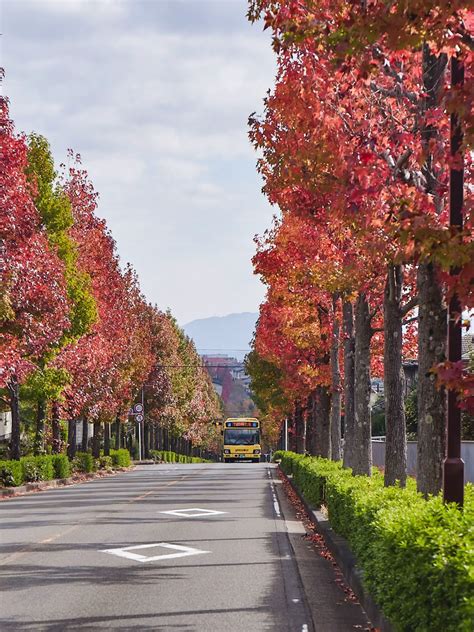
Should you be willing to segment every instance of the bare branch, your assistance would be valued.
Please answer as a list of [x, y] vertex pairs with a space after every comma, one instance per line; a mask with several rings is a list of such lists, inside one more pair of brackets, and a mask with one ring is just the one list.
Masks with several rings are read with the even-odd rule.
[[407, 314], [418, 305], [418, 296], [414, 296], [416, 297], [412, 297], [401, 309], [401, 313], [403, 317]]

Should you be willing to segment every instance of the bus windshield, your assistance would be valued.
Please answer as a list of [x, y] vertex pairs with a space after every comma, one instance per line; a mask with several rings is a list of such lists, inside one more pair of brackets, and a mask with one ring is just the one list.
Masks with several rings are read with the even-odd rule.
[[259, 430], [256, 428], [234, 428], [230, 429], [225, 429], [224, 436], [224, 444], [229, 445], [254, 445], [260, 443], [259, 438]]

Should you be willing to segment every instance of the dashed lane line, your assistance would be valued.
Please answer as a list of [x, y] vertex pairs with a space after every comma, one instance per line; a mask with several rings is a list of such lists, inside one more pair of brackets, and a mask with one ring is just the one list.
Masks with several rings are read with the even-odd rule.
[[[107, 514], [109, 511], [101, 511], [91, 520], [83, 521], [45, 539], [33, 543], [8, 556], [2, 560], [0, 560], [0, 567], [19, 558], [31, 553], [37, 552], [37, 547], [45, 544], [49, 544], [72, 532], [85, 524], [93, 524], [95, 520], [102, 514]], [[192, 474], [187, 474], [165, 484], [161, 483], [159, 485], [159, 489], [155, 488], [144, 494], [142, 494], [127, 501], [122, 501], [118, 503], [118, 506], [123, 505], [127, 505], [143, 499], [154, 493], [158, 493], [161, 489], [172, 486], [185, 479], [189, 478]]]

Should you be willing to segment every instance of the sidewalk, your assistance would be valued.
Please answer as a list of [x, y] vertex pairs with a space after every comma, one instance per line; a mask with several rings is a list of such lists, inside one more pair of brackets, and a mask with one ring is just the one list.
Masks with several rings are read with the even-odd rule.
[[315, 632], [353, 632], [357, 630], [367, 631], [374, 630], [365, 612], [355, 596], [344, 580], [342, 573], [324, 544], [322, 537], [313, 530], [310, 524], [306, 522], [304, 515], [297, 511], [289, 499], [280, 480], [276, 469], [272, 469], [273, 480], [282, 512], [287, 526], [288, 534], [297, 563], [300, 576], [306, 596], [308, 606], [311, 613]]

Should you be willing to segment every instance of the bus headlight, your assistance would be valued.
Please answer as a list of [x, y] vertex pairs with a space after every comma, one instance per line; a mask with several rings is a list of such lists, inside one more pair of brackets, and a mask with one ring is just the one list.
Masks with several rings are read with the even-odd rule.
[[261, 450], [259, 449], [254, 449], [253, 452], [255, 454], [260, 454], [261, 452]]
[[230, 450], [228, 449], [224, 449], [224, 454], [230, 454]]

